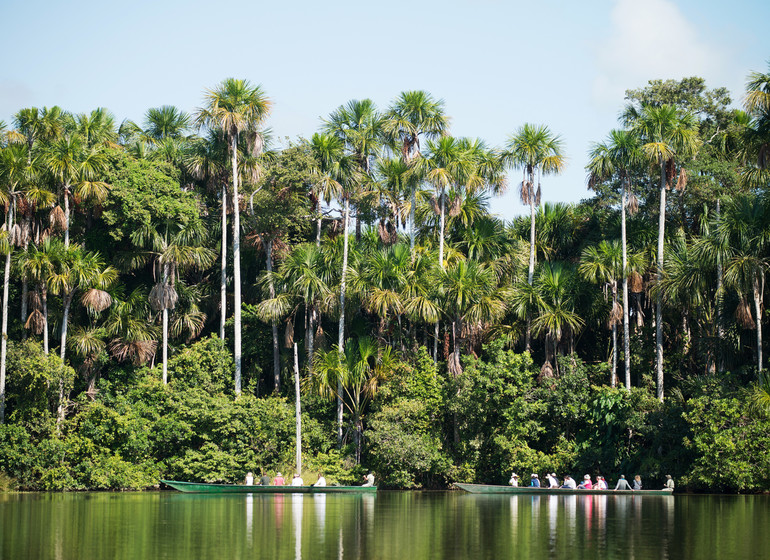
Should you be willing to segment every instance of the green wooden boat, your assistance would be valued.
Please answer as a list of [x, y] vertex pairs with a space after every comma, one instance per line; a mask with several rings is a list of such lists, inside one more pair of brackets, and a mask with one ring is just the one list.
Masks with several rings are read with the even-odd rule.
[[284, 493], [323, 494], [334, 493], [377, 493], [377, 486], [368, 487], [362, 486], [327, 486], [323, 487], [309, 486], [270, 486], [200, 483], [164, 480], [159, 481], [181, 492], [192, 493], [207, 493], [211, 494], [228, 493], [264, 493], [269, 494]]
[[648, 490], [621, 490], [575, 489], [524, 487], [516, 487], [500, 485], [488, 485], [476, 484], [454, 483], [455, 486], [467, 492], [477, 494], [516, 494], [559, 495], [618, 495], [641, 496], [659, 495], [662, 496], [670, 496], [674, 493], [672, 489]]

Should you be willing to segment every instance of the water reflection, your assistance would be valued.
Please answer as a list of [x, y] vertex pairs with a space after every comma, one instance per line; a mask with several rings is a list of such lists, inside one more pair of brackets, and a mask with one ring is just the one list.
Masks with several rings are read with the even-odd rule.
[[365, 559], [554, 558], [635, 558], [641, 560], [665, 558], [762, 558], [770, 547], [770, 496], [665, 496], [611, 495], [476, 496], [453, 493], [382, 492], [377, 495], [188, 495], [167, 493], [119, 494], [0, 495], [0, 558], [52, 560], [163, 558], [169, 560], [196, 558], [257, 558], [330, 560], [348, 558]]

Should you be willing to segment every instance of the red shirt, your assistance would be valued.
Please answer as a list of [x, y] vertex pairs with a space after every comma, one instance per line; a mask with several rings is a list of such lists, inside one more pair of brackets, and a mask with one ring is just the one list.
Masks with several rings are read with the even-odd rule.
[[285, 485], [285, 481], [283, 477], [282, 476], [278, 476], [274, 478], [273, 483], [274, 486], [281, 486]]

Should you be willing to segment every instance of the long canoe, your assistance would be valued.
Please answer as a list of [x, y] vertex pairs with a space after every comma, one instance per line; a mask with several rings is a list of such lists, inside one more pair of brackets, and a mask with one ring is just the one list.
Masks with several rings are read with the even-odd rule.
[[647, 490], [621, 490], [575, 489], [524, 487], [517, 487], [498, 485], [488, 485], [476, 484], [454, 483], [455, 486], [467, 492], [477, 494], [537, 494], [560, 495], [660, 495], [673, 495], [673, 489]]
[[182, 492], [193, 493], [267, 493], [271, 494], [280, 493], [306, 493], [310, 494], [331, 493], [377, 493], [377, 486], [368, 487], [362, 486], [327, 486], [323, 487], [311, 486], [269, 486], [202, 483], [162, 480], [160, 482]]

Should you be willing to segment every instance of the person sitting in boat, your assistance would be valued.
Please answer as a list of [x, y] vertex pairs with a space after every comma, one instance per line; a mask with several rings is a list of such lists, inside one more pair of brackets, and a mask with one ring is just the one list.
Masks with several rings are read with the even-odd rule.
[[540, 487], [540, 481], [537, 473], [532, 473], [531, 478], [530, 487]]
[[675, 486], [674, 482], [671, 476], [667, 474], [666, 476], [666, 480], [665, 484], [664, 489], [667, 489], [674, 490]]
[[559, 483], [555, 473], [549, 473], [551, 474], [547, 474], [547, 479], [549, 486], [549, 488], [559, 488]]
[[574, 479], [569, 475], [566, 475], [564, 479], [564, 483], [563, 484], [560, 488], [567, 489], [576, 489], [576, 483]]
[[509, 481], [509, 485], [513, 487], [518, 487], [519, 485], [519, 478], [517, 474], [513, 472]]
[[597, 481], [595, 485], [594, 484], [594, 489], [603, 490], [607, 490], [608, 488], [606, 481], [603, 476], [599, 475], [597, 475]]
[[590, 475], [586, 474], [584, 477], [583, 481], [576, 487], [579, 489], [593, 489], [593, 486], [592, 481]]
[[619, 479], [614, 490], [632, 490], [631, 486], [629, 484], [624, 475], [621, 474]]
[[361, 486], [366, 487], [370, 487], [374, 486], [375, 477], [374, 476], [372, 472], [369, 472], [368, 474], [364, 476], [364, 480], [367, 481]]
[[633, 485], [633, 490], [642, 490], [642, 481], [640, 475], [636, 475], [634, 478]]
[[276, 476], [273, 480], [273, 485], [276, 486], [281, 486], [285, 485], [285, 481], [281, 473], [279, 471]]
[[293, 486], [301, 486], [305, 485], [303, 480], [298, 473], [295, 473], [292, 479], [291, 484]]
[[248, 486], [252, 486], [254, 483], [254, 478], [252, 472], [248, 472], [246, 475], [244, 484]]
[[271, 478], [265, 474], [264, 475], [264, 471], [263, 471], [259, 481], [259, 485], [264, 486], [270, 486], [271, 484]]
[[311, 486], [318, 487], [326, 487], [327, 483], [323, 473], [319, 473], [317, 481]]

